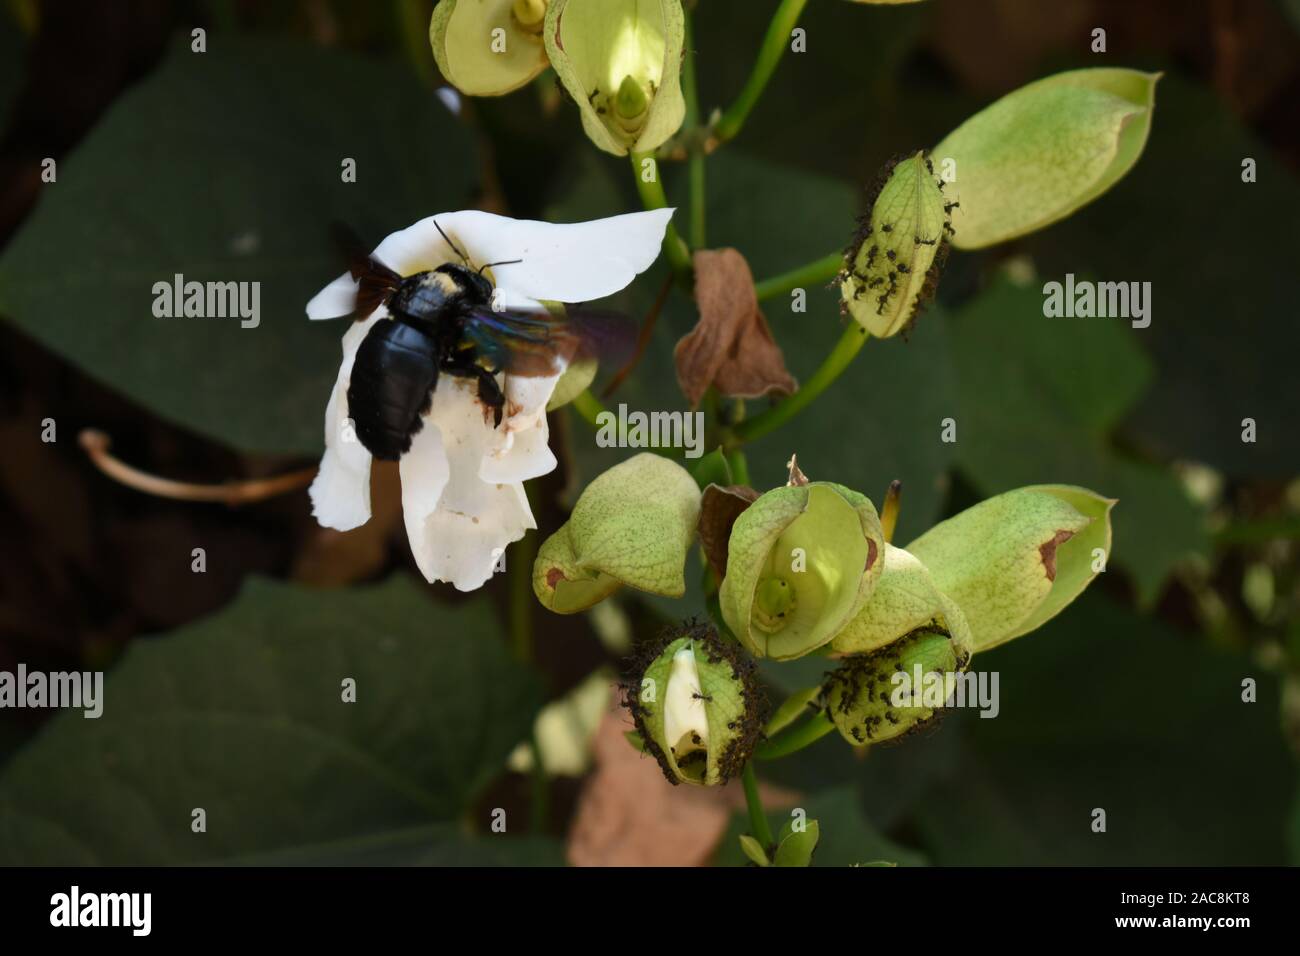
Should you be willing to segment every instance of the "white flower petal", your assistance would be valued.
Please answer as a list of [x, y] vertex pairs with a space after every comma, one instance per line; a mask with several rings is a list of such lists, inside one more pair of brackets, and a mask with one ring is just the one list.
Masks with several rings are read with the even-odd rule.
[[420, 567], [427, 579], [450, 582], [460, 591], [471, 591], [480, 587], [490, 579], [507, 545], [522, 538], [526, 531], [536, 526], [518, 485], [484, 485], [492, 490], [492, 500], [482, 515], [475, 517], [456, 512], [439, 510], [427, 520], [429, 548], [426, 564]]
[[547, 474], [556, 467], [557, 461], [548, 444], [549, 431], [544, 421], [542, 426], [512, 436], [508, 447], [484, 459], [478, 475], [482, 481], [492, 483], [518, 483]]
[[349, 531], [366, 523], [370, 517], [369, 483], [370, 469], [368, 460], [364, 469], [358, 470], [349, 467], [335, 450], [327, 449], [323, 456], [319, 470], [309, 489], [309, 494], [313, 507], [312, 512], [321, 526], [341, 531]]
[[399, 465], [404, 521], [411, 550], [421, 572], [430, 582], [437, 579], [434, 569], [434, 542], [431, 536], [431, 517], [435, 512], [450, 477], [450, 467], [439, 429], [427, 422], [413, 438], [411, 448], [401, 459]]
[[439, 380], [430, 411], [409, 452], [401, 460], [404, 514], [410, 545], [420, 570], [429, 581], [449, 581], [462, 591], [478, 588], [490, 577], [505, 547], [535, 525], [520, 484], [484, 480], [480, 474], [483, 463], [504, 446], [505, 430], [493, 428], [478, 400], [473, 382], [444, 375]]
[[489, 482], [520, 482], [549, 473], [558, 464], [548, 445], [549, 429], [546, 418], [546, 407], [560, 377], [558, 375], [545, 377], [506, 376], [505, 391], [508, 407], [516, 411], [502, 423], [506, 437], [503, 444], [483, 460], [480, 472], [481, 480]]
[[458, 212], [453, 238], [463, 247], [477, 266], [490, 261], [522, 260], [497, 266], [492, 270], [497, 284], [504, 290], [533, 298], [565, 302], [587, 302], [619, 292], [656, 260], [673, 209], [657, 209], [575, 224], [555, 224], [526, 220], [514, 220], [481, 212]]
[[[386, 237], [373, 252], [376, 258], [403, 276], [435, 268], [447, 262], [459, 262], [462, 252], [476, 269], [491, 263], [523, 260], [495, 266], [492, 273], [506, 308], [536, 308], [536, 300], [584, 302], [605, 297], [621, 290], [656, 260], [673, 208], [663, 208], [568, 225], [516, 219], [474, 210], [441, 213], [421, 220]], [[345, 272], [309, 301], [306, 312], [311, 319], [324, 319], [347, 315], [354, 308], [357, 283]], [[454, 251], [441, 233], [455, 243]]]
[[349, 315], [355, 308], [355, 301], [358, 285], [348, 273], [344, 273], [318, 292], [307, 304], [306, 313], [309, 319], [316, 320], [332, 319]]
[[[548, 446], [549, 432], [545, 409], [559, 379], [559, 374], [543, 378], [504, 376], [509, 415], [501, 428], [494, 428], [470, 381], [446, 375], [440, 377], [429, 414], [400, 465], [405, 523], [415, 560], [427, 579], [449, 581], [463, 591], [479, 587], [491, 576], [506, 545], [536, 526], [521, 482], [553, 470], [557, 461]], [[467, 258], [474, 269], [491, 264], [501, 306], [512, 309], [541, 310], [540, 299], [580, 303], [618, 292], [655, 261], [673, 209], [663, 209], [568, 225], [516, 220], [473, 210], [431, 216], [387, 237], [373, 252], [377, 259], [404, 276]], [[355, 435], [348, 418], [347, 389], [357, 349], [374, 322], [388, 318], [383, 306], [363, 322], [353, 323], [343, 337], [343, 361], [326, 412], [326, 451], [311, 490], [314, 512], [322, 524], [344, 530], [368, 521], [371, 456]], [[308, 317], [318, 319], [345, 316], [354, 309], [357, 284], [345, 273], [321, 290], [307, 305]]]
[[381, 318], [377, 315], [368, 320], [350, 325], [342, 338], [343, 357], [336, 382], [327, 405], [325, 420], [325, 451], [318, 474], [309, 489], [314, 515], [322, 526], [346, 532], [367, 522], [371, 515], [369, 489], [371, 456], [356, 436], [348, 416], [347, 393], [352, 368], [357, 350], [368, 331]]

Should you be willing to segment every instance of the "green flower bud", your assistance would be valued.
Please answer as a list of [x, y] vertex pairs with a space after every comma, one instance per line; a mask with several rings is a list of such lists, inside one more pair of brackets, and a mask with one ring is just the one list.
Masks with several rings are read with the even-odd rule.
[[719, 593], [721, 612], [729, 628], [754, 655], [782, 660], [800, 657], [830, 642], [861, 608], [880, 578], [883, 535], [876, 510], [867, 498], [836, 483], [817, 482], [780, 488], [763, 494], [736, 519], [729, 538], [727, 568]]
[[968, 655], [973, 649], [972, 635], [966, 618], [957, 603], [938, 590], [924, 564], [906, 550], [885, 544], [881, 577], [872, 595], [859, 612], [835, 637], [830, 645], [833, 652], [849, 655], [867, 653], [888, 645], [903, 636], [927, 626], [942, 630], [951, 635], [956, 647]]
[[946, 255], [950, 226], [950, 203], [945, 199], [942, 182], [935, 176], [931, 162], [922, 151], [887, 168], [849, 249], [840, 281], [843, 308], [870, 333], [879, 338], [890, 337], [907, 328], [924, 305], [932, 299]]
[[1107, 563], [1111, 544], [1110, 511], [1115, 502], [1085, 489], [1055, 484], [1022, 488], [993, 497], [935, 526], [906, 547], [928, 570], [934, 586], [959, 606], [971, 630], [973, 651], [983, 651], [1034, 630], [1074, 600]]
[[1065, 72], [1036, 81], [1009, 94], [965, 121], [933, 150], [934, 161], [952, 172], [952, 186], [961, 201], [954, 244], [961, 248], [981, 248], [1029, 233], [1066, 217], [1103, 194], [1132, 168], [1144, 149], [1152, 121], [1155, 85], [1161, 75], [1116, 68], [1095, 68]]
[[773, 865], [780, 867], [810, 867], [820, 837], [819, 821], [815, 820], [803, 820], [801, 827], [793, 819], [786, 822], [777, 837], [777, 845], [773, 857]]
[[687, 471], [672, 460], [644, 452], [602, 473], [585, 489], [575, 505], [570, 519], [541, 545], [533, 570], [533, 588], [541, 604], [558, 613], [575, 613], [596, 604], [624, 584], [651, 593], [680, 598], [685, 592], [684, 566], [700, 511], [700, 489]]
[[916, 683], [917, 667], [920, 674], [958, 674], [969, 666], [970, 655], [944, 631], [931, 626], [922, 628], [872, 653], [850, 658], [827, 678], [823, 695], [825, 713], [848, 743], [860, 745], [886, 742], [912, 732], [941, 714], [942, 701], [931, 700]]
[[594, 358], [580, 357], [568, 364], [561, 374], [546, 408], [549, 413], [568, 404], [591, 385], [598, 371], [598, 361]]
[[754, 663], [742, 657], [736, 645], [720, 640], [713, 628], [690, 623], [669, 633], [649, 655], [635, 682], [625, 687], [625, 702], [632, 714], [646, 750], [656, 758], [669, 782], [718, 785], [739, 774], [751, 755], [762, 728], [766, 706], [754, 675]]
[[680, 78], [685, 22], [680, 0], [551, 0], [543, 33], [547, 51], [558, 77], [579, 108], [585, 132], [600, 149], [617, 155], [654, 150], [679, 129], [686, 113]]
[[442, 0], [433, 11], [429, 33], [432, 52], [445, 79], [464, 94], [478, 96], [501, 95], [522, 87], [542, 72], [548, 64], [547, 53], [540, 35], [546, 8], [546, 0]]

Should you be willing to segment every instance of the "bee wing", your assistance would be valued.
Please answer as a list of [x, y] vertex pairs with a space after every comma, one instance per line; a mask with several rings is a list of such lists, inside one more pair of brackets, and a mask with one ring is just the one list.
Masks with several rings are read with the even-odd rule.
[[358, 320], [366, 318], [388, 299], [401, 283], [403, 277], [368, 252], [366, 247], [354, 231], [342, 223], [336, 222], [330, 227], [336, 243], [344, 255], [350, 275], [358, 284], [355, 307], [346, 317]]
[[470, 309], [465, 322], [466, 337], [492, 366], [512, 374], [535, 377], [556, 374], [567, 363], [583, 358], [617, 358], [622, 349], [630, 353], [636, 330], [635, 325], [623, 315], [569, 308], [565, 317], [554, 316], [547, 312], [497, 311], [487, 307]]
[[512, 374], [536, 377], [556, 374], [576, 351], [576, 341], [569, 335], [564, 322], [544, 312], [495, 311], [488, 307], [474, 307], [466, 315], [464, 327], [467, 340], [492, 367]]

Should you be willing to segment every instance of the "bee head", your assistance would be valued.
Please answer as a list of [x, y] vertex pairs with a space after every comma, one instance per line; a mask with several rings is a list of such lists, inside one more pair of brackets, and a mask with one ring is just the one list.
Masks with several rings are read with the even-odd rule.
[[466, 266], [459, 264], [448, 263], [439, 267], [436, 271], [445, 274], [451, 278], [459, 291], [469, 298], [485, 302], [491, 299], [494, 287], [490, 279]]

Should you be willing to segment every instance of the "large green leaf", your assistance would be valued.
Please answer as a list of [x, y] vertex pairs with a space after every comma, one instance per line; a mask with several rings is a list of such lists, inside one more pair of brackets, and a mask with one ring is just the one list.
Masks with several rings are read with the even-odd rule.
[[[255, 579], [229, 609], [168, 636], [137, 642], [105, 681], [103, 716], [85, 720], [79, 710], [59, 714], [0, 774], [0, 864], [165, 864], [214, 861], [285, 851], [327, 854], [331, 845], [383, 846], [396, 831], [459, 818], [528, 731], [541, 699], [534, 677], [511, 660], [498, 638], [491, 611], [480, 601], [452, 610], [430, 603], [412, 583], [398, 578], [384, 585], [345, 592], [312, 591]], [[191, 833], [191, 810], [206, 809], [207, 833]], [[341, 699], [344, 678], [355, 680], [356, 702]]]
[[1045, 318], [1040, 288], [1018, 287], [1002, 279], [970, 303], [951, 322], [962, 397], [962, 414], [957, 417], [957, 461], [987, 496], [1038, 482], [1082, 485], [1120, 501], [1114, 511], [1114, 563], [1132, 574], [1143, 601], [1153, 601], [1174, 563], [1208, 547], [1204, 516], [1170, 472], [1117, 452], [1111, 435], [1150, 385], [1150, 364], [1136, 343], [1139, 335], [1120, 319]]
[[[942, 729], [964, 737], [946, 780], [916, 806], [914, 819], [934, 860], [945, 865], [1256, 865], [1285, 863], [1285, 831], [1295, 773], [1277, 724], [1277, 682], [1245, 654], [1204, 647], [1153, 619], [1140, 617], [1093, 589], [1033, 636], [978, 656], [977, 669], [998, 672], [1000, 711], [995, 719], [982, 719], [966, 711]], [[1249, 676], [1259, 680], [1259, 704], [1241, 701], [1241, 680]], [[1106, 810], [1106, 833], [1092, 832], [1092, 811]]]
[[[330, 220], [341, 219], [374, 239], [430, 214], [465, 205], [475, 176], [471, 137], [405, 69], [290, 42], [220, 37], [201, 55], [178, 46], [156, 72], [120, 99], [80, 146], [60, 165], [58, 183], [47, 187], [40, 205], [0, 259], [0, 310], [41, 342], [162, 416], [240, 448], [311, 453], [319, 451], [325, 403], [339, 364], [342, 322], [309, 323], [303, 309], [308, 298], [344, 269], [329, 239]], [[239, 318], [155, 318], [153, 285], [180, 273], [191, 281], [260, 281], [260, 326], [242, 329]], [[356, 183], [342, 182], [342, 162], [356, 159]]]

